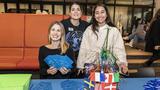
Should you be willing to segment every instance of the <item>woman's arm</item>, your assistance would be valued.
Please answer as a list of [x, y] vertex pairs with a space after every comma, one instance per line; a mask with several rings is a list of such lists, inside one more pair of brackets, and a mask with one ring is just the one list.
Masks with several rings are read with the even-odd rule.
[[118, 64], [120, 68], [122, 73], [126, 73], [128, 71], [128, 67], [126, 66], [128, 66], [128, 62], [127, 62], [125, 49], [123, 40], [121, 35], [119, 31], [117, 29], [116, 31], [118, 32], [115, 32], [115, 36], [113, 46], [113, 51], [116, 56], [118, 59], [117, 64]]
[[44, 53], [46, 52], [42, 49], [44, 48], [42, 47], [39, 48], [39, 53], [38, 57], [39, 61], [40, 73], [42, 75], [47, 75], [47, 69], [49, 68], [45, 62], [44, 61], [45, 56], [44, 56], [43, 52]]
[[89, 49], [89, 39], [88, 41], [89, 37], [89, 32], [87, 31], [91, 30], [89, 28], [91, 27], [88, 27], [85, 31], [83, 35], [82, 40], [80, 47], [79, 53], [77, 61], [77, 68], [82, 69], [84, 68], [85, 60], [87, 60], [87, 57], [86, 59], [87, 55], [87, 49]]

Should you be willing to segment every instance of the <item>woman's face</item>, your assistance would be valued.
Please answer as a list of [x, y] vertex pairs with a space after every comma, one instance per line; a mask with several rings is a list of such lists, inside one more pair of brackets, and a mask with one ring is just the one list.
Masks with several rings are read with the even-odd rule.
[[50, 34], [51, 41], [60, 41], [62, 33], [62, 30], [60, 26], [61, 25], [55, 24], [51, 27]]
[[100, 24], [105, 24], [106, 22], [107, 15], [106, 12], [105, 8], [101, 6], [98, 6], [95, 10], [95, 18], [99, 25]]
[[73, 4], [71, 7], [70, 16], [71, 18], [77, 20], [78, 18], [79, 20], [82, 14], [82, 12], [80, 6], [76, 4]]

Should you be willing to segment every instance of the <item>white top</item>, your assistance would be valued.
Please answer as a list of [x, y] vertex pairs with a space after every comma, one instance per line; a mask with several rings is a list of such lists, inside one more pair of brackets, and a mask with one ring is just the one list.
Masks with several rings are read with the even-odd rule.
[[109, 30], [108, 41], [108, 50], [111, 50], [116, 57], [118, 58], [117, 63], [118, 65], [122, 63], [128, 64], [126, 58], [126, 54], [124, 46], [124, 43], [121, 35], [117, 28], [109, 26], [106, 23], [105, 25], [99, 28], [97, 33], [98, 37], [98, 39], [94, 32], [93, 34], [92, 27], [92, 25], [88, 26], [83, 35], [82, 41], [81, 44], [79, 53], [77, 63], [77, 68], [84, 68], [84, 64], [87, 63], [95, 63], [99, 62], [99, 54], [101, 50], [107, 34], [107, 30]]

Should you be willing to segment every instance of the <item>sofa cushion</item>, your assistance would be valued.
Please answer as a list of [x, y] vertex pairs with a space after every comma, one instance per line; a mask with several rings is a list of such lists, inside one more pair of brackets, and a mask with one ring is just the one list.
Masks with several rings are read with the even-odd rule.
[[38, 52], [39, 48], [25, 48], [24, 51], [24, 59], [38, 59]]
[[31, 14], [27, 15], [26, 14], [25, 30], [25, 47], [40, 47], [40, 46], [48, 43], [48, 31], [49, 25], [52, 23], [50, 22], [56, 21], [60, 21], [64, 18], [63, 17], [62, 15], [31, 15], [33, 14], [29, 15]]
[[30, 70], [38, 70], [39, 68], [39, 64], [37, 59], [25, 59], [21, 60], [21, 61], [17, 63], [17, 69]]
[[23, 48], [0, 48], [0, 60], [3, 59], [22, 59], [23, 57], [23, 51], [24, 53]]
[[16, 70], [17, 68], [17, 63], [21, 61], [23, 60], [21, 59], [15, 59], [9, 58], [11, 59], [7, 58], [9, 59], [2, 59], [1, 57], [0, 62], [0, 70]]
[[0, 33], [1, 31], [0, 36], [0, 47], [23, 47], [24, 45], [24, 14], [0, 14]]
[[24, 59], [17, 64], [17, 69], [22, 69], [31, 70], [35, 70], [39, 69], [38, 55], [38, 48], [25, 48], [24, 51]]

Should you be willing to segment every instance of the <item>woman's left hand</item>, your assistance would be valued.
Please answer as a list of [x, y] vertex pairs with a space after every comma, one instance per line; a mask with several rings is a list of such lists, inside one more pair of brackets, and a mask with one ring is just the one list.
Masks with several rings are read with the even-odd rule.
[[63, 68], [60, 68], [59, 72], [60, 70], [61, 74], [65, 75], [66, 74], [71, 70], [69, 69], [64, 68], [66, 67], [61, 67]]
[[128, 68], [125, 64], [121, 64], [120, 67], [121, 73], [123, 74], [127, 74], [128, 72]]
[[158, 45], [153, 48], [156, 50], [160, 50], [160, 45], [159, 47]]

